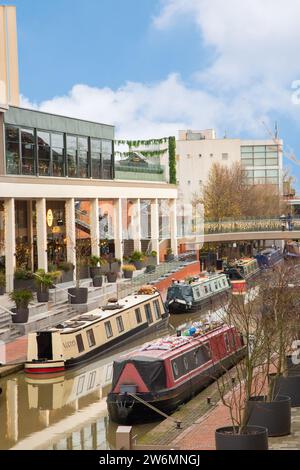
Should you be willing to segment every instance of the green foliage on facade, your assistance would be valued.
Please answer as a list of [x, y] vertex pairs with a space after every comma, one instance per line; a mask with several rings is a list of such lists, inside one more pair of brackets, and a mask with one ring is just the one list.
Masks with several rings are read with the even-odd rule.
[[176, 140], [174, 136], [173, 137], [169, 137], [169, 180], [170, 184], [176, 184]]

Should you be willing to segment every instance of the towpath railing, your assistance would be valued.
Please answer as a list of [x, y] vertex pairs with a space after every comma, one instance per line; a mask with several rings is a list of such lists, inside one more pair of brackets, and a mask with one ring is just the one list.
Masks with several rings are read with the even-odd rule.
[[207, 234], [228, 233], [243, 232], [284, 231], [282, 230], [291, 231], [296, 231], [300, 230], [300, 218], [293, 218], [289, 223], [286, 219], [276, 218], [248, 218], [250, 219], [244, 218], [246, 219], [224, 219], [219, 221], [211, 220], [206, 220], [204, 224], [204, 233]]

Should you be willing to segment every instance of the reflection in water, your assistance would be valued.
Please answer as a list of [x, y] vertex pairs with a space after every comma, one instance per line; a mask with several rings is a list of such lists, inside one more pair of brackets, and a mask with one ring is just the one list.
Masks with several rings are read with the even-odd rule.
[[[46, 449], [108, 449], [114, 447], [116, 424], [110, 422], [106, 410], [106, 396], [109, 391], [112, 377], [112, 363], [122, 352], [133, 349], [143, 343], [174, 332], [179, 325], [198, 319], [208, 311], [191, 315], [178, 315], [171, 317], [169, 330], [165, 329], [142, 338], [120, 348], [107, 358], [103, 358], [76, 370], [72, 369], [60, 375], [46, 378], [41, 376], [35, 377], [26, 376], [23, 372], [14, 375], [0, 381], [0, 386], [3, 390], [0, 400], [0, 449], [14, 448], [25, 449], [41, 448]], [[156, 424], [151, 424], [139, 425], [134, 429], [134, 434], [142, 435]]]

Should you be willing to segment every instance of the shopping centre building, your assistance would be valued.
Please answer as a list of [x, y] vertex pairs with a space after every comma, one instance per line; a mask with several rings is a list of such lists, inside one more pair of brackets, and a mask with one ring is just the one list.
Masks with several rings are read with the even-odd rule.
[[50, 264], [56, 266], [66, 261], [76, 265], [76, 240], [85, 239], [89, 245], [91, 254], [112, 253], [117, 259], [123, 259], [124, 254], [129, 255], [133, 250], [156, 251], [158, 261], [162, 259], [168, 246], [177, 254], [176, 186], [168, 183], [167, 173], [162, 170], [158, 179], [156, 169], [147, 168], [147, 179], [143, 177], [143, 170], [134, 172], [126, 171], [116, 165], [114, 155], [114, 126], [107, 125], [25, 109], [19, 107], [16, 27], [14, 7], [0, 7], [1, 38], [0, 43], [7, 47], [0, 47], [0, 63], [5, 73], [0, 76], [0, 251], [1, 261], [5, 266], [7, 292], [12, 289], [16, 267], [24, 266], [31, 271], [41, 268], [47, 270]]

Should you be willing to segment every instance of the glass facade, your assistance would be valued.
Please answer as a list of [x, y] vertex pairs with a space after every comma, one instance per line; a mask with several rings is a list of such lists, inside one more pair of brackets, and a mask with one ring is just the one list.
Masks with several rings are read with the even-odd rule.
[[241, 146], [241, 165], [247, 169], [247, 178], [250, 184], [279, 184], [279, 171], [278, 167], [279, 165], [278, 146], [274, 145], [256, 145], [252, 146]]
[[38, 176], [51, 177], [89, 178], [100, 179], [112, 179], [114, 176], [114, 167], [113, 144], [112, 140], [99, 139], [91, 138], [87, 136], [72, 135], [56, 132], [51, 132], [38, 129], [27, 128], [23, 128], [6, 124], [6, 173], [10, 175]]

